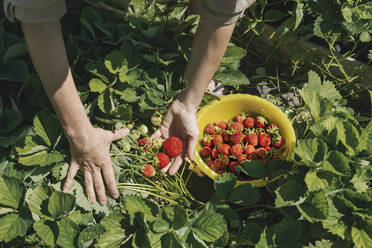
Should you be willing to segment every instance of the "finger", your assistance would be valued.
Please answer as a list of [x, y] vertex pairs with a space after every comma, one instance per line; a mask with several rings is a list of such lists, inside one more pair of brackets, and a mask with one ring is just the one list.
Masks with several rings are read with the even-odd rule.
[[183, 161], [182, 156], [183, 155], [181, 155], [177, 156], [174, 160], [174, 161], [171, 166], [168, 173], [170, 174], [168, 175], [175, 175], [178, 170], [180, 167]]
[[84, 178], [86, 189], [88, 196], [89, 199], [91, 203], [94, 203], [96, 200], [95, 193], [94, 189], [93, 180], [91, 173], [89, 170], [85, 169], [84, 172]]
[[151, 136], [150, 138], [152, 139], [161, 137], [161, 133], [160, 129], [157, 129]]
[[92, 174], [94, 187], [98, 200], [101, 205], [105, 205], [106, 203], [106, 196], [104, 184], [101, 173], [101, 171], [99, 168], [95, 168], [97, 169], [94, 169]]
[[162, 173], [166, 173], [169, 169], [171, 167], [172, 163], [170, 162], [168, 165], [160, 170]]
[[193, 159], [196, 147], [198, 141], [198, 137], [190, 137], [189, 142], [188, 140], [187, 154], [191, 161], [192, 160], [193, 162]]
[[65, 192], [69, 190], [72, 184], [74, 176], [75, 176], [80, 167], [78, 163], [74, 161], [71, 161], [71, 163], [68, 172], [65, 184], [64, 185], [63, 191], [65, 191]]
[[115, 178], [115, 176], [111, 163], [109, 163], [109, 166], [106, 166], [102, 168], [102, 173], [106, 184], [110, 193], [113, 198], [117, 198], [119, 195], [119, 194]]
[[121, 129], [120, 129], [113, 131], [113, 134], [112, 141], [119, 140], [123, 138], [129, 134], [130, 132], [131, 131], [127, 128], [123, 128]]

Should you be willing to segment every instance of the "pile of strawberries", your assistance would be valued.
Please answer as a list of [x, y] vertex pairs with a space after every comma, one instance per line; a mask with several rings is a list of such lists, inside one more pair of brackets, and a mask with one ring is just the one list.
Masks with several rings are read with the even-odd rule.
[[239, 165], [242, 161], [251, 160], [261, 160], [266, 164], [267, 160], [278, 159], [284, 150], [284, 140], [280, 133], [278, 125], [274, 123], [269, 124], [263, 116], [251, 117], [243, 113], [234, 117], [233, 120], [210, 123], [206, 125], [201, 141], [202, 149], [198, 152], [207, 165], [216, 172], [221, 174], [227, 171], [236, 172]]
[[[167, 138], [163, 143], [162, 140], [159, 147], [159, 141], [157, 145], [153, 140], [148, 137], [143, 138], [138, 140], [138, 145], [143, 146], [145, 151], [155, 148], [155, 150], [158, 152], [155, 154], [154, 165], [160, 169], [164, 168], [170, 163], [172, 158], [174, 158], [178, 156], [182, 153], [183, 149], [183, 145], [182, 140], [174, 136]], [[155, 176], [156, 172], [154, 166], [151, 164], [146, 164], [143, 168], [143, 175], [147, 177], [151, 177]], [[165, 152], [159, 152], [163, 150]]]

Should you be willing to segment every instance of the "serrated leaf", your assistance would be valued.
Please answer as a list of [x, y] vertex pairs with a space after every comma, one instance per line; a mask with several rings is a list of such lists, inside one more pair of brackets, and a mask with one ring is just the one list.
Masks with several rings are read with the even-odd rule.
[[300, 90], [299, 91], [299, 92], [301, 96], [310, 110], [310, 112], [313, 117], [316, 121], [320, 119], [328, 114], [328, 106], [326, 101], [316, 92], [311, 89], [305, 88]]
[[223, 174], [218, 177], [218, 178], [214, 180], [214, 188], [217, 194], [224, 198], [226, 198], [232, 191], [232, 190], [236, 183], [237, 178], [236, 177], [233, 173], [223, 173]]
[[98, 224], [88, 225], [79, 235], [78, 240], [78, 247], [81, 248], [87, 248], [91, 246], [93, 240], [98, 238], [98, 237], [104, 233], [104, 228], [102, 225]]
[[26, 166], [32, 166], [36, 165], [43, 166], [49, 165], [60, 162], [64, 159], [63, 155], [57, 151], [45, 151], [46, 150], [26, 156], [22, 156], [18, 158], [18, 162]]
[[154, 221], [156, 218], [157, 213], [158, 214], [159, 210], [156, 204], [146, 199], [141, 198], [136, 196], [127, 196], [124, 201], [125, 207], [129, 215], [134, 215], [134, 213], [139, 212], [143, 213], [145, 218], [150, 221]]
[[76, 241], [75, 240], [79, 230], [77, 225], [72, 221], [66, 217], [58, 221], [58, 235], [57, 244], [64, 248], [69, 248], [77, 246], [75, 245]]
[[343, 239], [345, 238], [345, 233], [347, 229], [347, 226], [343, 223], [342, 218], [343, 216], [337, 209], [334, 205], [332, 200], [330, 198], [328, 201], [329, 211], [329, 213], [327, 219], [323, 220], [322, 223], [323, 228], [327, 229], [330, 233], [337, 235]]
[[189, 232], [186, 239], [185, 243], [187, 244], [188, 248], [208, 248], [208, 247], [203, 240], [202, 240], [192, 232]]
[[158, 218], [153, 222], [152, 226], [152, 230], [156, 233], [164, 233], [168, 231], [170, 227], [170, 224], [166, 221], [159, 215], [158, 214]]
[[173, 229], [176, 230], [185, 226], [187, 222], [187, 217], [185, 209], [178, 205], [169, 205], [164, 208], [164, 214], [166, 219], [168, 219], [168, 222], [171, 223]]
[[180, 240], [174, 232], [173, 231], [166, 234], [161, 237], [161, 247], [174, 248], [180, 248], [184, 247], [181, 242]]
[[260, 199], [260, 195], [259, 190], [248, 183], [242, 185], [240, 185], [235, 188], [228, 199], [229, 202], [241, 205], [251, 205], [255, 203]]
[[304, 187], [294, 180], [289, 180], [284, 183], [276, 190], [275, 189], [276, 196], [275, 203], [276, 207], [281, 207], [289, 205], [291, 205], [297, 201], [298, 201], [305, 195], [306, 191]]
[[15, 237], [19, 236], [21, 237], [25, 235], [28, 228], [30, 224], [29, 222], [25, 220], [17, 214], [16, 213], [12, 213], [5, 216], [0, 219], [0, 241], [3, 241], [8, 242], [15, 238]]
[[17, 126], [21, 123], [22, 119], [22, 115], [19, 111], [18, 108], [14, 108], [12, 109], [4, 109], [0, 115], [0, 134], [6, 134], [6, 136], [8, 136], [10, 132], [17, 128]]
[[371, 41], [372, 39], [372, 37], [368, 31], [364, 31], [366, 32], [362, 32], [359, 37], [360, 41], [363, 42], [367, 43]]
[[123, 54], [118, 51], [111, 51], [105, 58], [105, 59], [104, 63], [106, 67], [111, 73], [115, 74], [119, 73], [122, 70], [127, 70], [126, 60]]
[[372, 238], [362, 229], [358, 229], [357, 227], [353, 226], [351, 228], [351, 233], [352, 239], [355, 245], [355, 248], [369, 248], [372, 243]]
[[48, 206], [48, 210], [51, 215], [51, 216], [56, 217], [66, 214], [72, 210], [75, 204], [75, 198], [73, 195], [66, 193], [56, 191], [51, 194], [51, 195], [49, 199]]
[[248, 160], [250, 161], [245, 161], [242, 163], [240, 164], [242, 165], [240, 168], [242, 172], [249, 176], [251, 176], [257, 178], [263, 178], [267, 176], [267, 173], [265, 165], [262, 161], [254, 160]]
[[13, 59], [21, 56], [25, 54], [27, 54], [28, 50], [25, 42], [23, 41], [21, 42], [19, 42], [9, 47], [5, 52], [3, 56], [3, 63], [5, 63], [11, 59]]
[[321, 162], [324, 158], [326, 154], [328, 148], [326, 143], [319, 139], [315, 138], [311, 139], [307, 139], [299, 140], [297, 141], [297, 145], [294, 151], [296, 155], [300, 157], [302, 162], [309, 166], [314, 164], [314, 162]]
[[5, 63], [1, 65], [0, 66], [0, 79], [4, 80], [8, 80], [14, 82], [24, 82], [29, 74], [29, 71], [28, 66], [23, 60], [17, 59], [10, 59]]
[[125, 230], [121, 227], [120, 221], [122, 220], [123, 216], [119, 215], [111, 215], [106, 217], [102, 220], [100, 224], [104, 227], [105, 231], [99, 238], [96, 246], [98, 247], [107, 248], [111, 247], [114, 248], [120, 246], [121, 242], [126, 238], [125, 234]]
[[295, 220], [291, 218], [285, 218], [279, 223], [275, 226], [276, 231], [275, 242], [279, 247], [286, 246], [290, 246], [292, 245], [301, 238], [302, 230], [302, 226], [300, 222]]
[[33, 227], [35, 231], [39, 238], [40, 238], [49, 246], [54, 247], [57, 239], [58, 233], [58, 227], [56, 223], [56, 222], [49, 221], [47, 220], [42, 219], [37, 221], [33, 224]]
[[191, 220], [191, 228], [194, 233], [201, 239], [208, 242], [213, 242], [219, 239], [222, 235], [227, 229], [227, 225], [222, 215], [216, 213], [214, 210], [205, 208], [196, 216]]
[[328, 182], [325, 180], [318, 177], [316, 172], [314, 171], [310, 171], [306, 174], [305, 178], [305, 182], [308, 188], [309, 192], [316, 191], [324, 189], [328, 187]]
[[1, 175], [0, 176], [0, 204], [7, 206], [12, 207], [16, 209], [18, 208], [20, 201], [24, 193], [25, 189], [23, 185], [20, 181], [14, 178], [9, 178], [5, 176]]
[[311, 193], [308, 197], [305, 202], [300, 205], [296, 205], [302, 215], [310, 222], [312, 223], [317, 221], [321, 221], [327, 218], [328, 216], [329, 208], [327, 198], [323, 192], [314, 192], [316, 193]]
[[341, 153], [337, 151], [333, 150], [327, 154], [327, 160], [323, 165], [323, 170], [332, 172], [333, 173], [340, 176], [349, 176], [351, 172], [351, 168], [349, 166], [348, 159]]
[[105, 66], [101, 61], [95, 61], [95, 63], [88, 63], [85, 65], [85, 69], [93, 74], [102, 80], [106, 85], [110, 83], [110, 81], [114, 81], [113, 74], [110, 73]]
[[115, 90], [115, 93], [120, 95], [120, 97], [123, 101], [131, 103], [132, 102], [136, 102], [140, 99], [139, 98], [135, 89], [129, 88], [127, 88], [123, 90]]
[[99, 95], [97, 104], [99, 108], [103, 113], [110, 114], [116, 107], [114, 103], [112, 95], [109, 91], [105, 91], [104, 93]]
[[75, 224], [80, 225], [88, 225], [86, 224], [94, 223], [95, 221], [93, 216], [92, 213], [81, 213], [81, 211], [80, 210], [76, 210], [74, 211], [68, 215], [68, 218], [72, 220]]
[[284, 17], [286, 16], [286, 14], [279, 10], [275, 9], [272, 9], [265, 11], [264, 16], [264, 21], [267, 22], [274, 22], [278, 21]]
[[239, 232], [237, 239], [238, 243], [241, 245], [250, 245], [258, 243], [259, 239], [260, 239], [260, 235], [263, 230], [263, 228], [257, 224], [253, 222], [248, 222]]
[[101, 80], [97, 78], [96, 78], [89, 80], [89, 87], [92, 92], [96, 92], [101, 93], [107, 88], [107, 85]]
[[57, 141], [59, 136], [63, 134], [62, 133], [58, 119], [48, 113], [44, 111], [37, 113], [33, 121], [35, 133], [42, 138], [46, 145], [50, 147], [54, 145]]
[[152, 103], [157, 106], [161, 106], [165, 105], [166, 102], [161, 98], [157, 95], [155, 94], [151, 91], [147, 91], [146, 95], [147, 97], [151, 102]]
[[29, 197], [28, 202], [30, 210], [35, 214], [36, 214], [43, 218], [53, 220], [48, 214], [46, 210], [46, 203], [49, 198], [50, 194], [50, 189], [45, 186], [38, 185], [33, 191]]
[[221, 65], [226, 66], [240, 60], [241, 59], [246, 56], [247, 53], [246, 50], [231, 43], [227, 48], [221, 61]]
[[224, 71], [216, 73], [213, 78], [214, 80], [215, 81], [220, 83], [226, 86], [233, 86], [246, 85], [250, 84], [250, 80], [245, 76], [245, 74], [239, 71], [228, 70], [224, 70]]

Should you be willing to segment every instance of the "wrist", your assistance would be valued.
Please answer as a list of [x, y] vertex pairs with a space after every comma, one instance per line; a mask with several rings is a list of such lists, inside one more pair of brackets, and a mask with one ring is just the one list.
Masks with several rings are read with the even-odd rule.
[[200, 104], [202, 97], [203, 96], [199, 97], [197, 94], [193, 94], [193, 92], [189, 89], [187, 88], [181, 92], [177, 99], [177, 101], [181, 104], [188, 110], [196, 113]]
[[87, 135], [88, 136], [93, 132], [94, 128], [89, 121], [82, 123], [77, 124], [79, 125], [68, 126], [66, 127], [65, 125], [64, 130], [66, 135], [68, 139], [68, 140], [73, 142], [77, 140], [81, 140], [86, 139]]

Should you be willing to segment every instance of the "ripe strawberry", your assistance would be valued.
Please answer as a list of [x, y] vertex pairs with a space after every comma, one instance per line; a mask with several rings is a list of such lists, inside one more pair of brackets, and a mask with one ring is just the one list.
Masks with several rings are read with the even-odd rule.
[[244, 137], [242, 133], [235, 133], [231, 135], [230, 138], [231, 143], [236, 144], [240, 143], [241, 142], [242, 142]]
[[258, 138], [257, 134], [253, 133], [251, 134], [249, 134], [245, 136], [245, 142], [246, 142], [254, 147], [256, 147], [258, 144]]
[[269, 145], [264, 147], [267, 151], [272, 151], [271, 145], [270, 147]]
[[255, 150], [257, 151], [255, 153], [258, 157], [263, 158], [265, 157], [266, 153], [266, 149], [262, 147]]
[[255, 119], [255, 127], [258, 128], [264, 128], [266, 126], [267, 122], [267, 120], [262, 116], [257, 116]]
[[215, 133], [215, 129], [213, 125], [214, 124], [208, 123], [210, 124], [207, 124], [204, 130], [205, 133], [208, 134], [213, 134]]
[[200, 152], [200, 156], [202, 157], [206, 157], [210, 155], [212, 151], [212, 149], [210, 147], [206, 146], [202, 148]]
[[220, 134], [215, 134], [212, 141], [215, 146], [217, 146], [221, 144], [223, 140], [222, 135]]
[[183, 149], [183, 145], [182, 140], [177, 137], [173, 136], [171, 136], [164, 141], [164, 148], [167, 154], [172, 158], [176, 157], [182, 153]]
[[270, 124], [270, 125], [266, 127], [266, 131], [271, 134], [273, 134], [273, 135], [278, 133], [279, 132], [279, 128], [277, 124], [273, 123], [275, 124]]
[[226, 133], [224, 133], [223, 136], [223, 141], [227, 143], [228, 142], [230, 141], [230, 135], [229, 135]]
[[223, 144], [219, 147], [218, 151], [220, 151], [218, 152], [224, 155], [228, 155], [229, 153], [230, 147], [231, 146], [227, 144]]
[[154, 167], [150, 164], [146, 164], [143, 168], [143, 172], [142, 174], [146, 177], [151, 177], [155, 176], [155, 171]]
[[235, 166], [239, 163], [236, 161], [231, 161], [228, 166], [230, 171], [235, 172]]
[[254, 126], [255, 119], [252, 117], [247, 117], [243, 122], [243, 126], [246, 128], [253, 128]]
[[244, 155], [241, 155], [238, 157], [238, 161], [239, 163], [243, 161], [246, 161], [248, 159], [247, 155], [243, 154]]
[[283, 144], [284, 140], [280, 135], [279, 137], [274, 139], [273, 141], [273, 145], [275, 148], [279, 148]]
[[226, 172], [226, 170], [224, 169], [220, 169], [222, 170], [217, 170], [216, 173], [221, 175], [222, 174]]
[[211, 153], [212, 158], [215, 159], [218, 157], [218, 152], [217, 148], [213, 148], [212, 152]]
[[139, 139], [137, 142], [139, 146], [144, 146], [144, 150], [147, 151], [149, 148], [150, 150], [152, 146], [152, 142], [150, 138], [148, 137], [144, 137], [146, 138]]
[[213, 166], [213, 162], [215, 161], [211, 160], [208, 160], [207, 163], [208, 167], [212, 168]]
[[256, 153], [252, 153], [248, 155], [247, 158], [249, 160], [256, 160], [257, 158], [257, 157]]
[[161, 169], [165, 167], [170, 163], [170, 159], [167, 154], [159, 152], [160, 153], [156, 154], [155, 162], [158, 166]]
[[202, 139], [201, 142], [202, 146], [211, 147], [212, 145], [212, 141], [208, 141], [204, 139]]
[[247, 145], [244, 149], [244, 153], [248, 154], [248, 155], [252, 153], [255, 153], [255, 149], [256, 150], [253, 145]]
[[223, 157], [221, 158], [215, 159], [214, 162], [214, 167], [216, 170], [220, 170], [225, 168], [228, 164], [229, 163], [229, 159], [227, 157]]
[[236, 123], [237, 122], [240, 122], [241, 124], [242, 120], [242, 116], [241, 115], [237, 115], [235, 118]]
[[259, 143], [261, 147], [265, 147], [270, 145], [271, 144], [271, 140], [270, 135], [266, 134], [260, 134], [258, 137], [258, 143]]
[[234, 131], [236, 133], [241, 133], [244, 127], [242, 123], [240, 122], [232, 122], [229, 128], [229, 130]]
[[222, 121], [218, 122], [216, 122], [215, 125], [224, 130], [225, 128], [226, 130], [227, 126], [226, 122]]
[[230, 150], [230, 154], [233, 156], [237, 156], [236, 157], [241, 155], [242, 153], [242, 146], [240, 144], [236, 144], [232, 146], [231, 146]]

